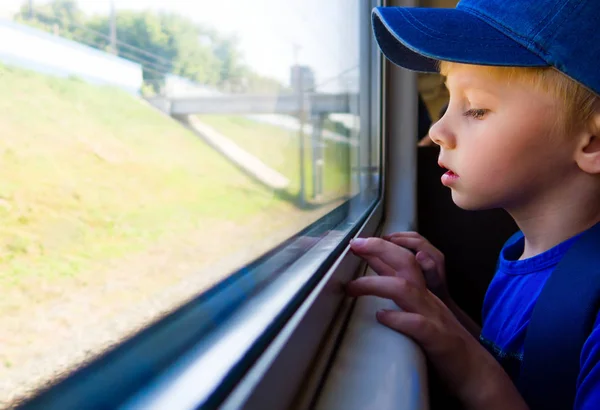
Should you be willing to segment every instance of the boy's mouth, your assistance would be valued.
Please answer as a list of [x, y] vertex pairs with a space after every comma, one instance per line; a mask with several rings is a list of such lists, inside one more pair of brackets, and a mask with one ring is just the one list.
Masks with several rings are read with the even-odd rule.
[[459, 175], [457, 174], [446, 166], [440, 161], [441, 162], [438, 162], [439, 166], [448, 170], [447, 172], [442, 175], [441, 180], [442, 184], [446, 186], [449, 186], [459, 178]]

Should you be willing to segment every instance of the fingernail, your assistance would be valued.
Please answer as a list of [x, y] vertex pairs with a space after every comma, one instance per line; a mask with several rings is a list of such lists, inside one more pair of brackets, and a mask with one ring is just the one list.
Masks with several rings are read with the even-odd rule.
[[350, 244], [353, 246], [357, 246], [359, 247], [365, 244], [366, 243], [366, 239], [362, 238], [356, 238], [352, 240], [351, 239]]

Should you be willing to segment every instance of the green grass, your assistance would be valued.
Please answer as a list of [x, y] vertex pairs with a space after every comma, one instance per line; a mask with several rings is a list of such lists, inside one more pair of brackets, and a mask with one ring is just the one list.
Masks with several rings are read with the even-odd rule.
[[[202, 228], [208, 220], [244, 221], [260, 212], [270, 212], [288, 204], [249, 178], [208, 147], [191, 132], [124, 92], [114, 88], [89, 85], [77, 79], [61, 79], [0, 65], [0, 161], [2, 172], [0, 189], [0, 284], [18, 284], [21, 278], [36, 275], [46, 278], [78, 275], [96, 263], [147, 248], [161, 239]], [[276, 144], [261, 146], [251, 142], [251, 135], [261, 134], [261, 141], [274, 141], [279, 138], [266, 135], [274, 130], [223, 117], [218, 120], [236, 130], [235, 138], [247, 138], [249, 150], [275, 149]], [[293, 146], [281, 146], [281, 152], [290, 163], [279, 167], [294, 174]], [[332, 171], [331, 186], [343, 185], [341, 171]]]
[[[211, 115], [202, 115], [198, 117], [204, 122], [232, 140], [238, 145], [254, 155], [271, 167], [290, 179], [290, 185], [287, 189], [290, 194], [297, 195], [300, 185], [299, 133], [295, 131], [289, 131], [273, 125], [261, 123], [242, 117]], [[325, 198], [338, 198], [349, 193], [350, 159], [350, 145], [326, 140], [324, 150], [324, 177], [323, 186]], [[306, 198], [310, 199], [313, 189], [311, 136], [306, 134], [304, 155], [305, 167], [305, 186]]]

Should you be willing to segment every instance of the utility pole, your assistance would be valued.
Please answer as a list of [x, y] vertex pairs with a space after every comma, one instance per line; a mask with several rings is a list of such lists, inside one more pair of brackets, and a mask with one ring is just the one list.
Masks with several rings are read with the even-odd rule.
[[110, 47], [111, 53], [116, 55], [118, 54], [117, 47], [117, 35], [116, 12], [115, 7], [114, 0], [110, 0]]
[[292, 75], [295, 84], [291, 84], [297, 93], [299, 112], [298, 110], [299, 130], [299, 170], [300, 176], [298, 197], [299, 207], [305, 207], [305, 181], [304, 138], [305, 140], [304, 129], [307, 118], [307, 102], [303, 90], [304, 86], [304, 82], [303, 80], [304, 74], [298, 63], [298, 53], [301, 47], [297, 44], [293, 43], [294, 64], [291, 72], [296, 72], [296, 74]]
[[28, 0], [28, 7], [29, 19], [32, 20], [33, 20], [34, 16], [33, 4], [33, 0]]

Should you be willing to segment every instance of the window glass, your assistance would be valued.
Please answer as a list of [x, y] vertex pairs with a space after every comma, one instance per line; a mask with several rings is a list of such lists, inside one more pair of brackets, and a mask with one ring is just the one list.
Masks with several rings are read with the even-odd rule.
[[360, 193], [369, 200], [358, 202], [363, 210], [378, 194], [378, 178], [361, 178], [361, 169], [377, 177], [379, 170], [379, 139], [361, 126], [360, 101], [374, 96], [359, 61], [361, 43], [359, 26], [360, 2], [307, 0], [195, 0], [10, 0], [0, 3], [0, 39], [0, 63], [0, 292], [0, 409], [80, 365], [214, 285], [336, 209], [349, 213], [347, 204]]

